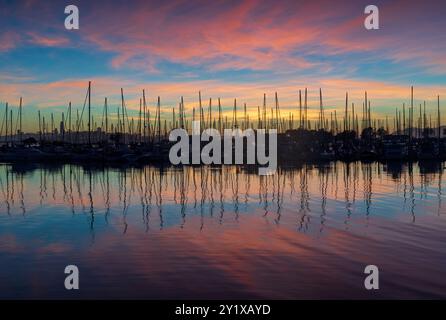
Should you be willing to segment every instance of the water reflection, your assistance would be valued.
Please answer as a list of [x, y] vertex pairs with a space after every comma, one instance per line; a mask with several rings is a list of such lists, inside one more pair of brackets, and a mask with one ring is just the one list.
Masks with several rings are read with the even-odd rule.
[[[35, 208], [37, 198], [39, 206], [60, 205], [66, 206], [72, 214], [89, 214], [89, 229], [94, 233], [95, 219], [104, 218], [107, 222], [111, 214], [120, 214], [122, 223], [122, 234], [128, 230], [127, 215], [131, 212], [141, 212], [141, 221], [147, 233], [151, 228], [163, 229], [165, 225], [164, 211], [173, 206], [178, 209], [180, 219], [173, 224], [183, 228], [189, 216], [200, 215], [200, 229], [204, 228], [205, 216], [216, 217], [221, 225], [226, 212], [231, 212], [233, 221], [238, 221], [240, 213], [252, 213], [261, 211], [263, 217], [272, 219], [274, 223], [279, 224], [284, 210], [293, 211], [296, 217], [295, 230], [307, 232], [311, 223], [320, 223], [319, 232], [323, 232], [327, 217], [327, 203], [335, 201], [336, 209], [344, 212], [343, 224], [347, 230], [352, 214], [361, 210], [367, 224], [374, 209], [373, 202], [391, 193], [401, 197], [403, 208], [410, 212], [412, 223], [416, 220], [418, 202], [422, 203], [432, 193], [436, 193], [436, 213], [442, 213], [442, 188], [444, 164], [439, 162], [415, 164], [411, 163], [337, 163], [318, 165], [303, 165], [297, 168], [280, 168], [278, 174], [271, 176], [259, 176], [239, 167], [204, 167], [164, 168], [154, 167], [106, 169], [101, 170], [69, 165], [54, 167], [32, 168], [28, 170], [8, 165], [0, 165], [0, 186], [2, 194], [0, 210], [8, 215], [15, 214], [27, 215], [28, 207]], [[388, 201], [399, 202], [399, 197]], [[428, 199], [431, 206], [435, 199]], [[38, 196], [34, 193], [39, 190]]]
[[[187, 293], [185, 297], [206, 297], [210, 291], [213, 297], [227, 297], [235, 293], [245, 297], [281, 297], [288, 298], [322, 296], [322, 283], [305, 285], [286, 281], [296, 277], [285, 274], [265, 275], [274, 270], [309, 267], [300, 274], [316, 280], [322, 269], [334, 267], [340, 275], [352, 270], [351, 263], [360, 264], [366, 260], [362, 252], [369, 250], [371, 257], [380, 261], [386, 256], [402, 255], [402, 260], [431, 261], [431, 268], [438, 269], [446, 259], [439, 243], [444, 240], [443, 195], [442, 190], [444, 163], [392, 163], [336, 162], [323, 164], [304, 164], [299, 167], [281, 167], [275, 176], [259, 176], [250, 168], [224, 166], [220, 167], [206, 167], [162, 168], [156, 167], [96, 169], [70, 165], [52, 167], [0, 166], [0, 240], [0, 263], [12, 263], [1, 275], [8, 297], [35, 296], [31, 291], [20, 292], [8, 278], [20, 260], [37, 259], [42, 263], [49, 263], [53, 256], [33, 257], [43, 248], [59, 255], [60, 262], [74, 255], [87, 266], [97, 259], [109, 262], [109, 257], [88, 258], [89, 251], [105, 247], [120, 265], [130, 258], [140, 264], [143, 256], [162, 260], [164, 254], [175, 256], [194, 270], [204, 268], [209, 280], [219, 282], [219, 286]], [[176, 276], [163, 274], [161, 266], [137, 267], [130, 276], [145, 280], [164, 292], [163, 297], [178, 297], [173, 292]], [[242, 259], [247, 267], [255, 267], [260, 274], [246, 274], [242, 271], [226, 270], [228, 279], [213, 274], [216, 262], [229, 265], [236, 264], [235, 259]], [[104, 291], [112, 285], [109, 279], [95, 290], [88, 291], [91, 297], [120, 296], [115, 290]], [[423, 282], [414, 285], [413, 295], [424, 291], [431, 296], [436, 296], [438, 290]], [[368, 295], [361, 288], [361, 279], [353, 289], [347, 282], [347, 298]], [[144, 235], [152, 235], [153, 244], [164, 249], [160, 252], [147, 252]], [[381, 294], [401, 298], [401, 292], [394, 288]], [[197, 245], [204, 252], [196, 253], [191, 244], [201, 237], [203, 241]], [[151, 297], [153, 289], [143, 288], [141, 292], [142, 297]], [[243, 283], [243, 288], [227, 288], [235, 280]], [[52, 296], [51, 290], [38, 290], [43, 297]], [[407, 268], [395, 262], [393, 273]], [[122, 281], [119, 292], [125, 292], [126, 279]], [[185, 277], [192, 281], [198, 276], [187, 273]], [[333, 291], [327, 291], [327, 297], [339, 297]], [[399, 249], [393, 248], [394, 241], [403, 244]], [[410, 252], [415, 242], [419, 252]], [[432, 252], [428, 254], [421, 249], [428, 246]], [[258, 282], [260, 278], [267, 283], [262, 287]], [[300, 259], [303, 255], [309, 259], [305, 263]], [[340, 280], [324, 279], [333, 284]], [[356, 270], [356, 277], [361, 277], [361, 270]], [[411, 274], [420, 271], [412, 267]], [[130, 298], [138, 293], [128, 292]], [[118, 271], [112, 270], [110, 278]], [[336, 255], [328, 261], [328, 255]], [[243, 276], [232, 273], [242, 272]]]

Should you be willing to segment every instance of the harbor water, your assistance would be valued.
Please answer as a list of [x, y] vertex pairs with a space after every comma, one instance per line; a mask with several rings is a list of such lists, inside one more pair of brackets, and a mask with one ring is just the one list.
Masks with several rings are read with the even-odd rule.
[[[256, 170], [233, 166], [165, 167], [144, 166], [140, 167], [96, 168], [71, 165], [44, 166], [0, 165], [0, 299], [40, 298], [199, 299], [285, 299], [446, 298], [446, 191], [445, 164], [441, 162], [400, 163], [360, 162], [328, 162], [321, 164], [304, 164], [291, 167], [280, 167], [275, 175], [259, 176]], [[366, 265], [376, 265], [379, 270], [379, 290], [366, 290], [364, 285]], [[76, 265], [79, 270], [79, 290], [65, 290], [66, 265]]]

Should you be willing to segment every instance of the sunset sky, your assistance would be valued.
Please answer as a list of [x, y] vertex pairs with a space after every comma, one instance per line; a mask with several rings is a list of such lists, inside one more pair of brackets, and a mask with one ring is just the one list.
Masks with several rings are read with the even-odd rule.
[[[203, 102], [221, 97], [224, 108], [229, 111], [235, 97], [241, 107], [245, 102], [252, 113], [261, 103], [265, 92], [271, 107], [277, 90], [283, 115], [298, 108], [298, 90], [308, 87], [310, 107], [315, 117], [318, 106], [318, 90], [322, 87], [326, 111], [343, 108], [345, 92], [349, 92], [352, 101], [360, 108], [365, 90], [369, 93], [373, 112], [381, 115], [394, 113], [395, 109], [410, 101], [410, 86], [414, 84], [416, 105], [426, 99], [428, 110], [436, 109], [436, 96], [440, 95], [441, 104], [446, 106], [446, 1], [411, 1], [317, 1], [135, 1], [0, 1], [0, 114], [2, 119], [5, 102], [16, 107], [21, 96], [24, 100], [25, 130], [33, 130], [38, 109], [47, 114], [54, 112], [59, 116], [71, 100], [74, 109], [82, 107], [88, 82], [92, 81], [92, 101], [95, 115], [101, 115], [104, 97], [108, 97], [112, 112], [120, 105], [120, 88], [123, 88], [128, 108], [136, 115], [142, 90], [146, 90], [149, 106], [153, 108], [159, 95], [167, 117], [183, 95], [188, 112], [198, 105], [198, 91], [202, 92]], [[367, 4], [376, 4], [380, 10], [380, 30], [366, 30], [363, 25], [365, 17], [364, 10]], [[80, 30], [66, 30], [64, 8], [70, 4], [78, 5], [80, 13]]]

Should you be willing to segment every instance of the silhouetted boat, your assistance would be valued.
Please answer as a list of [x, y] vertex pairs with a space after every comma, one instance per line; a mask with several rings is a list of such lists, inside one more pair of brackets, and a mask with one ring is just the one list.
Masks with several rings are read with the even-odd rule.
[[426, 138], [421, 141], [419, 145], [418, 152], [418, 159], [421, 160], [428, 160], [435, 159], [439, 158], [439, 146], [436, 140], [434, 139], [430, 139]]
[[382, 145], [382, 158], [386, 160], [402, 160], [408, 158], [409, 153], [408, 144], [408, 137], [399, 135], [388, 135], [383, 138]]

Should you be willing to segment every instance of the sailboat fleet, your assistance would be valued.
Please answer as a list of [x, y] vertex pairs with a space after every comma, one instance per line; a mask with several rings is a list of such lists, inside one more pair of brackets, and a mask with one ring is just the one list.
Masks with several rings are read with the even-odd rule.
[[27, 161], [32, 162], [51, 161], [77, 163], [132, 163], [169, 162], [168, 155], [172, 142], [168, 140], [170, 130], [181, 128], [192, 134], [192, 122], [199, 121], [201, 129], [212, 128], [222, 133], [227, 129], [276, 129], [277, 133], [279, 162], [331, 160], [418, 160], [446, 158], [446, 127], [441, 126], [440, 99], [437, 95], [437, 109], [434, 115], [426, 113], [426, 105], [415, 106], [412, 86], [410, 105], [395, 110], [393, 118], [374, 118], [370, 100], [365, 92], [361, 110], [349, 101], [348, 92], [345, 97], [345, 108], [343, 114], [324, 109], [322, 89], [319, 90], [318, 119], [309, 119], [308, 89], [298, 91], [299, 104], [295, 111], [285, 115], [281, 114], [278, 95], [274, 95], [274, 107], [267, 107], [265, 93], [263, 97], [263, 105], [257, 107], [257, 114], [248, 113], [246, 103], [240, 112], [237, 99], [234, 99], [231, 117], [223, 113], [221, 102], [218, 98], [215, 107], [211, 98], [205, 107], [199, 91], [198, 95], [198, 106], [192, 109], [192, 114], [186, 114], [183, 96], [177, 108], [172, 108], [171, 112], [162, 112], [160, 96], [154, 109], [147, 106], [145, 89], [139, 101], [139, 111], [136, 116], [129, 116], [122, 88], [121, 103], [116, 112], [112, 112], [105, 97], [100, 120], [94, 119], [91, 102], [92, 90], [90, 81], [82, 108], [74, 110], [70, 101], [67, 111], [62, 113], [58, 125], [52, 112], [49, 119], [37, 111], [38, 131], [34, 133], [25, 133], [22, 129], [23, 102], [21, 97], [16, 113], [6, 102], [0, 126], [0, 161], [7, 162]]

